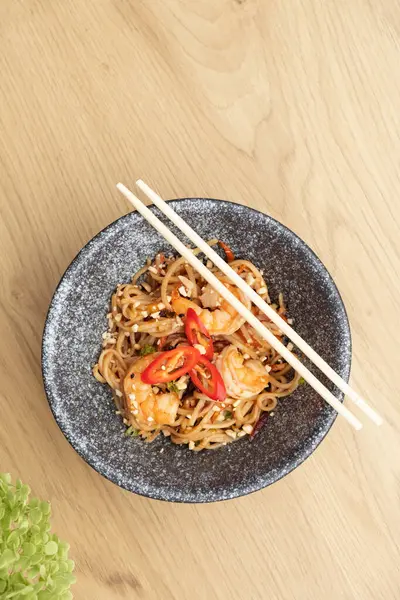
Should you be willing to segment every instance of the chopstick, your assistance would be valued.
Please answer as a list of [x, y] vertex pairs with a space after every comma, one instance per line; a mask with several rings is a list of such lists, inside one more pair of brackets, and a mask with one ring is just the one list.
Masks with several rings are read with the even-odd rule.
[[210, 246], [155, 192], [141, 180], [137, 180], [136, 184], [153, 203], [199, 248], [254, 304], [276, 324], [279, 328], [337, 387], [345, 394], [377, 425], [381, 425], [383, 421], [382, 417], [339, 375], [330, 366], [301, 336], [256, 293]]
[[225, 298], [228, 302], [255, 330], [265, 340], [291, 365], [318, 394], [340, 414], [357, 430], [361, 429], [362, 425], [358, 418], [327, 389], [275, 336], [272, 332], [261, 323], [253, 313], [244, 306], [236, 296], [232, 294], [198, 258], [165, 226], [155, 214], [151, 211], [126, 187], [122, 183], [118, 183], [117, 188], [137, 210], [187, 261], [220, 295]]

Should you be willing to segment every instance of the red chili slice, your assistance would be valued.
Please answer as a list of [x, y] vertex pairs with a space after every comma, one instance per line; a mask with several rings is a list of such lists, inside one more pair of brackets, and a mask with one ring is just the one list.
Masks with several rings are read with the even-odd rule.
[[203, 356], [207, 359], [211, 360], [213, 356], [214, 352], [212, 339], [208, 331], [204, 325], [200, 320], [194, 309], [189, 308], [186, 315], [185, 324], [185, 331], [188, 341], [193, 345], [198, 344], [203, 346], [206, 352]]
[[201, 357], [200, 352], [195, 348], [191, 346], [181, 346], [169, 351], [163, 352], [156, 357], [141, 374], [142, 381], [149, 384], [166, 383], [175, 380], [192, 370]]
[[221, 401], [225, 400], [227, 394], [223, 380], [218, 370], [212, 363], [202, 356], [201, 356], [196, 365], [190, 372], [190, 376], [193, 383], [199, 390], [213, 400], [217, 401]]
[[229, 246], [222, 241], [220, 240], [219, 239], [218, 244], [224, 251], [226, 256], [227, 262], [231, 262], [234, 260], [234, 256], [233, 252]]

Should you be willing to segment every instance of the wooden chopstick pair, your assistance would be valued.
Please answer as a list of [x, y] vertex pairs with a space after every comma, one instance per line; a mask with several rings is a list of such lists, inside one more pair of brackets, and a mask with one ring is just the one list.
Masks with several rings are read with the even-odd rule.
[[[307, 368], [304, 364], [281, 343], [268, 328], [264, 326], [252, 312], [245, 307], [185, 245], [128, 189], [122, 183], [118, 183], [117, 188], [142, 215], [187, 261], [218, 292], [254, 329], [265, 340], [312, 386], [314, 390], [353, 426], [357, 430], [361, 429], [362, 425], [358, 418], [327, 389]], [[377, 425], [381, 425], [383, 421], [382, 417], [325, 362], [323, 358], [316, 353], [303, 338], [290, 327], [230, 266], [157, 194], [146, 184], [139, 179], [136, 184], [144, 193], [215, 265], [222, 272], [265, 314], [273, 321], [286, 336], [344, 393]]]

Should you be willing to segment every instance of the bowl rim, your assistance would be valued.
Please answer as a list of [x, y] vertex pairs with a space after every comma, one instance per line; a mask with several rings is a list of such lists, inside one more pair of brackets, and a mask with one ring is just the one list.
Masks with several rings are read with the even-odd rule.
[[[54, 401], [52, 391], [46, 376], [48, 367], [45, 347], [51, 323], [51, 314], [60, 289], [69, 272], [87, 250], [105, 233], [119, 222], [128, 218], [132, 214], [137, 214], [140, 218], [145, 219], [137, 211], [133, 210], [122, 215], [108, 224], [86, 242], [65, 268], [53, 293], [44, 321], [41, 346], [41, 368], [43, 387], [53, 417], [66, 440], [78, 455], [97, 473], [118, 487], [143, 497], [153, 500], [183, 504], [205, 504], [225, 501], [247, 496], [262, 490], [279, 481], [300, 466], [316, 451], [331, 429], [339, 413], [333, 412], [313, 446], [309, 446], [293, 459], [288, 469], [280, 473], [278, 477], [271, 482], [263, 484], [256, 484], [245, 491], [230, 492], [217, 498], [207, 499], [192, 499], [180, 498], [172, 499], [163, 497], [162, 493], [158, 495], [151, 492], [145, 492], [139, 488], [134, 490], [125, 485], [116, 482], [108, 473], [94, 465], [92, 460], [74, 445], [57, 415], [53, 405]], [[348, 363], [346, 367], [347, 372], [343, 376], [344, 380], [348, 382], [350, 377], [352, 362], [352, 338], [350, 324], [346, 308], [341, 294], [331, 274], [313, 249], [296, 233], [277, 219], [266, 213], [242, 203], [214, 198], [191, 196], [193, 197], [172, 198], [165, 201], [174, 203], [187, 202], [195, 200], [203, 200], [228, 206], [237, 205], [256, 214], [265, 216], [279, 228], [286, 230], [291, 235], [303, 246], [322, 267], [337, 293], [337, 299], [342, 309], [344, 317], [344, 326], [348, 334]], [[147, 207], [153, 211], [160, 211], [155, 205], [151, 204]], [[341, 393], [338, 399], [343, 403], [345, 396]]]

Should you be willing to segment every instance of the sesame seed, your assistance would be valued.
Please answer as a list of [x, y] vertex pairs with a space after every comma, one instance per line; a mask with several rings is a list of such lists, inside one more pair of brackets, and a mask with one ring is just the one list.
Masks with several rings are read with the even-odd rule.
[[221, 407], [224, 408], [226, 407], [225, 403], [221, 403]]
[[117, 415], [121, 415], [122, 414], [121, 411], [115, 411], [116, 416]]
[[271, 370], [271, 366], [269, 365], [265, 365], [265, 370], [269, 373]]
[[171, 435], [169, 431], [165, 430], [163, 430], [163, 434], [165, 437], [169, 437]]
[[206, 267], [209, 269], [213, 268], [213, 263], [209, 260], [207, 260]]
[[148, 312], [146, 311], [142, 311], [141, 314], [143, 318], [146, 318], [148, 316]]
[[164, 303], [160, 302], [158, 305], [158, 309], [161, 310], [163, 310], [165, 307]]
[[163, 453], [164, 452], [164, 448], [161, 448], [160, 451], [160, 453]]
[[125, 418], [124, 417], [123, 422], [125, 425], [129, 425], [129, 421]]
[[134, 349], [137, 350], [139, 350], [141, 348], [140, 344], [135, 343], [134, 345]]
[[267, 291], [266, 287], [262, 287], [258, 289], [257, 293], [261, 295], [266, 293]]
[[245, 433], [250, 434], [252, 433], [253, 429], [253, 427], [249, 424], [247, 424], [243, 426], [242, 429]]
[[273, 417], [275, 413], [272, 411], [269, 413], [271, 417]]
[[267, 357], [265, 356], [261, 358], [261, 362], [265, 362], [267, 359]]
[[154, 393], [154, 394], [158, 394], [160, 390], [158, 387], [154, 386], [153, 388], [152, 386], [152, 389]]
[[241, 432], [240, 430], [237, 434], [237, 437], [242, 437], [246, 435], [246, 432], [241, 430]]
[[292, 325], [294, 323], [294, 319], [292, 318], [288, 318], [287, 321], [288, 324]]
[[220, 407], [215, 405], [213, 408], [213, 411], [218, 412], [220, 412]]
[[140, 306], [141, 302], [139, 301], [135, 301], [133, 304], [133, 308], [138, 308], [136, 307]]
[[171, 302], [172, 298], [172, 296], [167, 295], [167, 301], [170, 302]]
[[133, 415], [137, 415], [139, 413], [138, 409], [134, 409], [132, 412]]
[[192, 450], [195, 448], [195, 442], [191, 440], [189, 443], [189, 449]]
[[115, 392], [118, 397], [122, 397], [122, 392], [119, 390], [115, 390]]
[[289, 342], [287, 345], [287, 349], [290, 351], [291, 351], [295, 348], [294, 347], [293, 343]]
[[149, 416], [147, 419], [148, 422], [153, 422], [154, 421], [153, 417]]
[[130, 395], [129, 393], [129, 399], [133, 401], [137, 398], [136, 397], [135, 394], [131, 393]]
[[110, 333], [109, 332], [105, 332], [102, 334], [102, 338], [105, 339], [107, 339], [110, 335]]
[[117, 321], [117, 322], [121, 321], [122, 317], [122, 314], [118, 313], [120, 314], [115, 315], [115, 321]]
[[161, 370], [166, 370], [166, 366], [164, 365], [162, 365], [161, 368]]
[[184, 297], [187, 297], [187, 291], [183, 285], [178, 288], [179, 293]]
[[192, 415], [188, 414], [190, 415], [185, 415], [188, 420], [189, 418], [189, 421], [192, 417]]
[[134, 324], [132, 328], [132, 330], [133, 332], [137, 332], [139, 328], [138, 324]]
[[160, 315], [160, 314], [159, 310], [158, 312], [155, 312], [151, 314], [151, 317], [154, 319], [158, 319]]
[[226, 435], [227, 435], [233, 439], [235, 439], [237, 435], [234, 431], [230, 430], [227, 430], [225, 431]]
[[233, 403], [233, 407], [237, 407], [241, 402], [241, 400], [237, 400]]
[[245, 353], [243, 356], [244, 359], [247, 360], [250, 358], [249, 354]]

